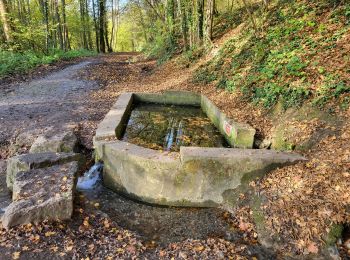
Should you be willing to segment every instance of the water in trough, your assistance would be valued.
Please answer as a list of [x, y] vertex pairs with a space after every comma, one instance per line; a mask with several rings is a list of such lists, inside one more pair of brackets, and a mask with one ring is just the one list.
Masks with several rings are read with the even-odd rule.
[[135, 106], [131, 113], [130, 117], [127, 123], [125, 132], [122, 140], [148, 148], [167, 151], [179, 151], [180, 146], [218, 147], [228, 147], [227, 142], [203, 111], [199, 107], [171, 105], [149, 104], [142, 103]]

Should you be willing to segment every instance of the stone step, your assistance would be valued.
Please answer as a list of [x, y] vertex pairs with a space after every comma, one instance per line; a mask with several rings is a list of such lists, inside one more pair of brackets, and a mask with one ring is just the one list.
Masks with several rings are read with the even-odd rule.
[[2, 218], [2, 224], [4, 228], [8, 229], [14, 226], [30, 223], [37, 223], [47, 219], [50, 220], [63, 220], [70, 219], [73, 212], [73, 197], [76, 184], [76, 179], [79, 168], [78, 162], [71, 162], [49, 167], [20, 172], [15, 175], [13, 185], [13, 202], [7, 208]]

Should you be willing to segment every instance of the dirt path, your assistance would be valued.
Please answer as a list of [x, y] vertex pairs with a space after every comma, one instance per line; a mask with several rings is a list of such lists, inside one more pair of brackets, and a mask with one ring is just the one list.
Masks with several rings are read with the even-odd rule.
[[65, 127], [70, 124], [76, 124], [90, 116], [84, 112], [87, 106], [89, 92], [98, 88], [98, 86], [95, 82], [82, 80], [76, 78], [77, 73], [85, 68], [93, 62], [89, 61], [84, 61], [48, 75], [42, 78], [12, 86], [6, 89], [0, 88], [0, 122], [1, 126], [0, 133], [0, 144], [6, 145], [14, 135], [33, 129], [42, 129], [50, 127], [57, 128]]

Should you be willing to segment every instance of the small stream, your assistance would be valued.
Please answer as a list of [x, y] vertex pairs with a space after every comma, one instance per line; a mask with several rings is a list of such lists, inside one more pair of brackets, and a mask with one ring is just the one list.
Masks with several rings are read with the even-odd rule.
[[[216, 208], [186, 208], [162, 207], [146, 204], [129, 199], [106, 188], [102, 184], [101, 178], [96, 178], [96, 173], [103, 169], [99, 164], [92, 167], [90, 171], [85, 174], [85, 177], [80, 178], [78, 186], [79, 191], [84, 194], [85, 198], [95, 203], [99, 203], [99, 209], [110, 217], [114, 221], [124, 228], [136, 232], [141, 238], [145, 244], [164, 247], [173, 242], [180, 242], [187, 239], [206, 239], [212, 237], [223, 238], [230, 241], [235, 241], [243, 243], [243, 234], [234, 229], [225, 219], [223, 210]], [[249, 252], [260, 259], [274, 259], [274, 255], [270, 252], [258, 244], [248, 245]]]

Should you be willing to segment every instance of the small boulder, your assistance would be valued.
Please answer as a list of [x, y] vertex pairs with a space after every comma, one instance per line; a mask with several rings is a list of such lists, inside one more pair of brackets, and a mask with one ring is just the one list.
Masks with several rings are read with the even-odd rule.
[[26, 154], [13, 157], [8, 160], [7, 167], [6, 181], [8, 189], [12, 190], [14, 179], [17, 173], [23, 171], [28, 171], [32, 169], [37, 169], [66, 163], [68, 162], [77, 161], [81, 164], [83, 162], [83, 158], [80, 154], [70, 153], [61, 153], [45, 152], [47, 153]]
[[24, 153], [28, 152], [28, 151], [32, 145], [39, 134], [39, 131], [37, 130], [31, 130], [33, 131], [29, 131], [18, 134], [11, 144], [9, 148], [9, 152], [11, 156], [12, 155]]
[[70, 219], [73, 212], [73, 196], [76, 182], [76, 178], [79, 167], [77, 162], [72, 162], [64, 164], [52, 166], [47, 168], [30, 170], [26, 172], [21, 172], [16, 175], [13, 186], [13, 202], [7, 208], [2, 218], [2, 226], [7, 229], [17, 225], [27, 224], [32, 222], [37, 223], [46, 219], [51, 220], [63, 220]]
[[76, 135], [71, 131], [66, 131], [61, 133], [53, 135], [40, 135], [34, 142], [29, 151], [31, 153], [54, 152], [66, 152], [66, 153], [74, 151], [78, 143], [78, 141]]

